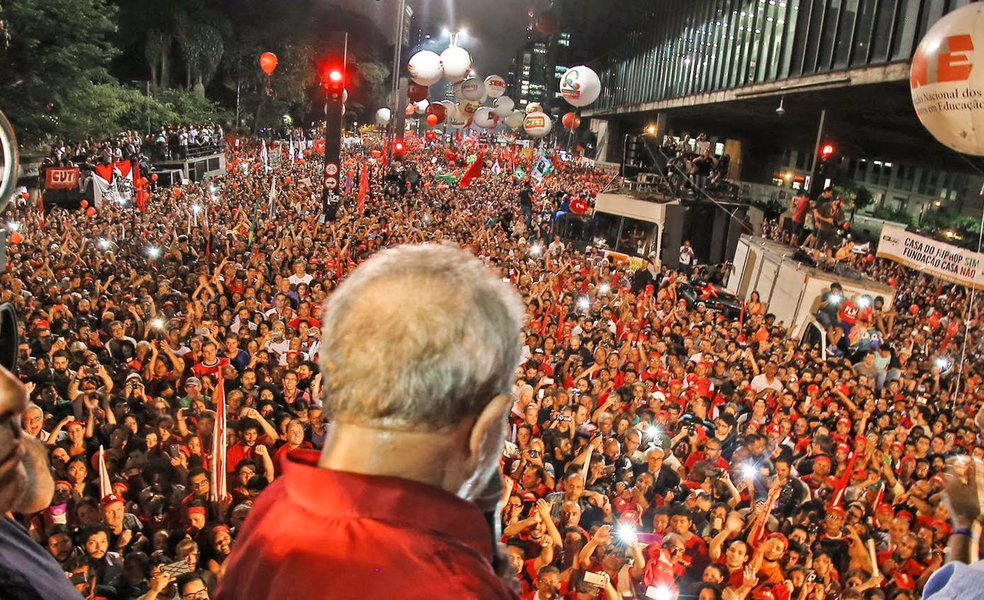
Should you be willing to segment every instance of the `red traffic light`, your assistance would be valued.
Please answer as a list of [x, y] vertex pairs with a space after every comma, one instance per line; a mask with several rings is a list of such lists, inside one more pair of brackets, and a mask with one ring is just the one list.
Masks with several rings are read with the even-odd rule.
[[341, 71], [337, 70], [331, 70], [328, 75], [329, 81], [337, 83], [342, 81], [343, 77]]
[[831, 144], [824, 144], [820, 150], [820, 154], [823, 159], [827, 159], [834, 154], [835, 150], [834, 146]]
[[401, 140], [397, 140], [394, 144], [394, 150], [399, 153], [403, 151], [404, 150], [404, 146], [402, 141]]

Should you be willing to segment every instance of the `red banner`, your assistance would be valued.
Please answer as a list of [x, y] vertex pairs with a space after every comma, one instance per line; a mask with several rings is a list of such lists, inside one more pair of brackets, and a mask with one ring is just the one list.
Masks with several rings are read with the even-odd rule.
[[78, 168], [60, 168], [52, 167], [46, 169], [45, 176], [45, 189], [51, 190], [54, 189], [78, 189], [79, 183], [80, 172]]

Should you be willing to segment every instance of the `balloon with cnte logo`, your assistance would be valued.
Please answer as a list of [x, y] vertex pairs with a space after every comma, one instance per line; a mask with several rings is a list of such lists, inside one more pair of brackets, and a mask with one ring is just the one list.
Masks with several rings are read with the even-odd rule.
[[599, 97], [601, 89], [601, 83], [597, 73], [588, 67], [582, 65], [571, 68], [561, 77], [560, 86], [560, 92], [563, 98], [571, 105], [577, 107], [583, 107], [591, 104]]
[[408, 65], [408, 69], [411, 79], [416, 83], [423, 86], [430, 86], [439, 82], [444, 75], [442, 66], [441, 57], [437, 54], [428, 50], [422, 50], [413, 55], [410, 60]]
[[529, 103], [525, 110], [526, 114], [531, 114], [537, 112], [542, 112], [542, 106], [538, 103]]
[[932, 26], [921, 41], [913, 57], [910, 74], [910, 89], [915, 112], [923, 125], [938, 141], [961, 153], [984, 156], [984, 88], [984, 64], [979, 64], [980, 49], [984, 48], [984, 3], [971, 3], [947, 14]]
[[540, 112], [534, 112], [526, 115], [525, 119], [523, 123], [523, 128], [530, 137], [537, 139], [544, 137], [552, 130], [552, 122], [547, 114]]

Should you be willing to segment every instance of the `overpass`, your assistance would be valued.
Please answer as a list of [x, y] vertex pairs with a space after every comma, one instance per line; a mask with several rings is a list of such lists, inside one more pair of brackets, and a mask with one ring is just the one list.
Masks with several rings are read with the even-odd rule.
[[656, 135], [705, 132], [728, 147], [742, 179], [768, 181], [777, 168], [787, 168], [791, 149], [802, 157], [812, 156], [821, 109], [828, 110], [824, 138], [837, 146], [840, 156], [898, 161], [927, 169], [973, 172], [976, 168], [933, 140], [917, 120], [911, 104], [907, 80], [912, 54], [928, 28], [946, 13], [967, 4], [971, 0], [662, 0], [597, 67], [602, 81], [602, 96], [582, 115], [591, 118], [590, 126], [597, 137], [598, 159], [620, 162], [625, 137], [648, 130]]

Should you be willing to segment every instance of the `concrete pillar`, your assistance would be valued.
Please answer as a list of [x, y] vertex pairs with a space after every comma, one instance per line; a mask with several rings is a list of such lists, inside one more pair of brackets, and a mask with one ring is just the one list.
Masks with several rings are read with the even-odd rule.
[[655, 131], [653, 136], [657, 143], [657, 144], [661, 144], [664, 136], [668, 133], [668, 120], [667, 113], [657, 113], [655, 122], [653, 124], [655, 127]]
[[611, 142], [609, 128], [609, 121], [604, 119], [592, 118], [589, 125], [591, 132], [595, 134], [596, 138], [596, 154], [595, 159], [600, 162], [612, 162]]
[[731, 139], [726, 139], [725, 144], [724, 153], [730, 155], [730, 163], [727, 178], [733, 181], [740, 181], [742, 172], [742, 156], [743, 144], [741, 140]]

